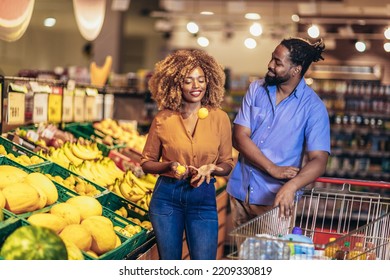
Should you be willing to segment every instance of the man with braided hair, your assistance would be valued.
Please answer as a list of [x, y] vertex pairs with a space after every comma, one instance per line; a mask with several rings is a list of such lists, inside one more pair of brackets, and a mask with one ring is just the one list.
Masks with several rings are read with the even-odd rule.
[[[330, 152], [330, 133], [329, 118], [325, 105], [313, 90], [306, 84], [304, 76], [312, 62], [323, 60], [322, 53], [325, 48], [322, 39], [317, 42], [313, 43], [300, 38], [283, 39], [280, 44], [276, 47], [268, 64], [268, 71], [264, 79], [257, 80], [251, 83], [244, 98], [240, 109], [234, 121], [233, 134], [233, 145], [239, 152], [238, 162], [233, 170], [228, 182], [227, 191], [230, 196], [233, 224], [237, 226], [279, 205], [279, 213], [283, 216], [291, 216], [294, 203], [302, 193], [302, 188], [311, 183], [325, 172], [328, 156]], [[304, 154], [307, 154], [307, 163], [303, 164]]]

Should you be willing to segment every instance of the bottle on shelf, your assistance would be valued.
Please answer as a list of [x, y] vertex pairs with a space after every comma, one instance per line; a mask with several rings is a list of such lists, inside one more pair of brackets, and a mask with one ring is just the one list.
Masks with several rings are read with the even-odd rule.
[[324, 251], [325, 256], [329, 258], [330, 259], [336, 259], [336, 253], [338, 249], [339, 251], [339, 245], [333, 241], [337, 240], [336, 239], [335, 237], [331, 237], [330, 239], [329, 237], [329, 243], [333, 243], [331, 244], [325, 248], [325, 253]]
[[349, 256], [350, 248], [350, 243], [351, 242], [348, 241], [344, 242], [344, 246], [338, 249], [335, 254], [335, 259], [340, 260], [347, 260]]
[[366, 258], [366, 253], [365, 255], [364, 250], [362, 242], [356, 242], [354, 248], [350, 251], [349, 255], [349, 259], [354, 260], [365, 260]]

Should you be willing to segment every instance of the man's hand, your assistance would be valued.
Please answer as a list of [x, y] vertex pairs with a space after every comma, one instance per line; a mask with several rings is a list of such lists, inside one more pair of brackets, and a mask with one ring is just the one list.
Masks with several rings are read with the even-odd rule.
[[292, 166], [280, 166], [274, 165], [273, 167], [268, 169], [267, 172], [273, 177], [277, 179], [291, 179], [295, 177], [298, 173], [300, 170], [299, 168]]
[[274, 203], [274, 207], [280, 206], [279, 207], [279, 212], [281, 217], [287, 216], [285, 217], [291, 216], [294, 208], [294, 204], [295, 190], [296, 188], [287, 182], [278, 192], [275, 199]]
[[191, 185], [195, 187], [199, 187], [206, 179], [207, 184], [209, 184], [211, 179], [211, 175], [213, 171], [223, 171], [223, 168], [217, 166], [213, 164], [207, 164], [197, 168], [193, 166], [188, 166], [192, 173]]

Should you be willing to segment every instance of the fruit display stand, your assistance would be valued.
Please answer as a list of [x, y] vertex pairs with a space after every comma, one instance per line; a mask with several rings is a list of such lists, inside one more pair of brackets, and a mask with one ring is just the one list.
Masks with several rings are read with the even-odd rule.
[[9, 157], [16, 161], [25, 166], [34, 167], [45, 165], [50, 163], [49, 161], [30, 150], [11, 141], [4, 137], [0, 136], [0, 148], [4, 150], [0, 153], [4, 156]]

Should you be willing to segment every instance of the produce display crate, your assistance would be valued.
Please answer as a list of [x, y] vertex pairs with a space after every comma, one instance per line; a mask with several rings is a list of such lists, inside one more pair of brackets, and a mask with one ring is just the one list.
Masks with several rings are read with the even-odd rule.
[[123, 207], [127, 210], [128, 216], [128, 217], [137, 218], [142, 222], [143, 221], [149, 221], [148, 215], [148, 211], [137, 205], [136, 204], [125, 199], [112, 192], [108, 192], [96, 198], [100, 201], [102, 205], [106, 207], [112, 211], [118, 210], [119, 208]]
[[[128, 255], [142, 244], [147, 240], [147, 235], [146, 230], [142, 228], [140, 232], [136, 234], [131, 237], [127, 237], [117, 232], [116, 233], [122, 241], [122, 244], [116, 248], [102, 255], [97, 259], [89, 255], [84, 253], [85, 259], [90, 260], [121, 260], [126, 259], [127, 255]], [[135, 225], [136, 224], [118, 215], [109, 209], [103, 206], [103, 216], [109, 218], [113, 222], [114, 226], [118, 226], [123, 227], [129, 224]]]
[[32, 151], [20, 145], [15, 143], [8, 139], [3, 137], [4, 136], [0, 136], [0, 144], [3, 145], [7, 153], [11, 153], [17, 157], [22, 155], [26, 155], [29, 157], [36, 156], [42, 159], [44, 161], [43, 162], [36, 164], [30, 165], [27, 167], [33, 167], [42, 166], [50, 163], [51, 162], [46, 159], [38, 155]]
[[[0, 165], [9, 165], [14, 166], [24, 171], [29, 174], [30, 173], [38, 171], [24, 166], [8, 158], [3, 156], [4, 157], [0, 157]], [[53, 181], [53, 182], [57, 189], [59, 197], [59, 201], [61, 198], [63, 199], [71, 197], [77, 195], [72, 191], [62, 186], [56, 182]], [[41, 209], [35, 211], [23, 213], [21, 214], [13, 214], [15, 215], [19, 218], [26, 218], [33, 214], [33, 213], [44, 212], [51, 208], [51, 206], [48, 206]], [[35, 168], [42, 168], [45, 166], [43, 165], [39, 167], [36, 166]]]
[[88, 140], [92, 140], [96, 142], [99, 150], [102, 151], [103, 156], [108, 156], [109, 152], [112, 150], [117, 150], [126, 146], [125, 144], [117, 144], [110, 146], [100, 143], [98, 139], [103, 139], [102, 135], [100, 135], [96, 134], [95, 130], [92, 124], [93, 123], [70, 123], [65, 125], [63, 129], [71, 133], [76, 137], [81, 137]]
[[[95, 195], [95, 197], [105, 193], [109, 192], [109, 190], [96, 184], [81, 176], [55, 163], [51, 163], [49, 164], [40, 166], [32, 167], [31, 169], [37, 172], [40, 172], [45, 174], [49, 174], [53, 176], [59, 176], [64, 179], [72, 175], [78, 178], [79, 178], [95, 187], [96, 189], [100, 191], [100, 194]], [[72, 194], [77, 195], [79, 194], [75, 191], [68, 189], [70, 193], [74, 193]], [[66, 188], [66, 186], [62, 186], [62, 185], [56, 182], [54, 183], [56, 183], [62, 187]]]
[[0, 249], [4, 242], [7, 237], [16, 229], [22, 225], [22, 223], [21, 219], [11, 212], [5, 209], [2, 209], [2, 210], [4, 214], [4, 221], [0, 221]]

